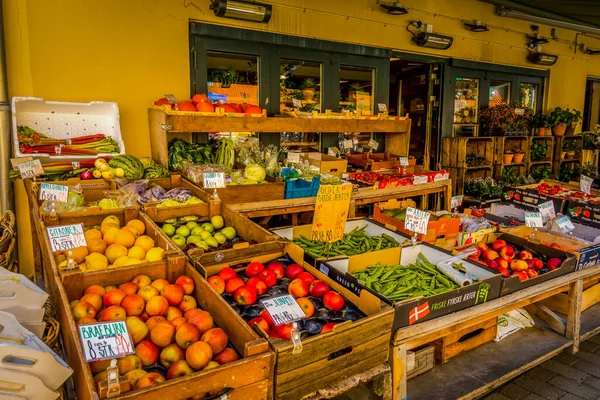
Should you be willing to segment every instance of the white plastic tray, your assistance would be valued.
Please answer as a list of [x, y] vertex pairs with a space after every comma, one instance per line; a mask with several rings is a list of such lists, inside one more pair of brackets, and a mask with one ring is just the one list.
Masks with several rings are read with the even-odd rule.
[[61, 139], [73, 138], [100, 133], [112, 138], [119, 146], [120, 154], [125, 154], [125, 147], [121, 135], [119, 120], [119, 111], [117, 103], [111, 102], [101, 102], [79, 103], [47, 101], [41, 98], [25, 97], [13, 97], [11, 109], [12, 113], [13, 147], [13, 154], [17, 157], [49, 158], [59, 160], [71, 160], [115, 156], [119, 154], [101, 154], [97, 156], [81, 155], [62, 155], [58, 156], [53, 154], [31, 153], [24, 154], [19, 151], [19, 144], [17, 134], [17, 126], [24, 125], [29, 127], [52, 138]]

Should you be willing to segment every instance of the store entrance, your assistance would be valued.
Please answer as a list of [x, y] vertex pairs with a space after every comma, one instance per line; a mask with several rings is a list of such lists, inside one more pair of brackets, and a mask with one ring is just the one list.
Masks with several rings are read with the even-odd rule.
[[585, 99], [585, 105], [583, 127], [583, 131], [591, 131], [595, 132], [598, 130], [597, 126], [600, 125], [600, 79], [590, 79], [587, 80]]
[[437, 63], [421, 61], [416, 61], [398, 58], [392, 58], [390, 64], [390, 113], [401, 116], [408, 114], [412, 121], [409, 151], [409, 155], [417, 158], [417, 164], [422, 164], [426, 168], [434, 167], [439, 161], [438, 152], [441, 137], [440, 128], [441, 65]]

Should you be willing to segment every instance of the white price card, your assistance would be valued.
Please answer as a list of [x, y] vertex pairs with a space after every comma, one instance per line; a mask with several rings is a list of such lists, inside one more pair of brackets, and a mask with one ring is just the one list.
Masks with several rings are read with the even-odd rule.
[[63, 202], [67, 202], [68, 200], [69, 187], [64, 185], [59, 185], [45, 182], [40, 184], [39, 199], [42, 200], [54, 201]]
[[293, 296], [289, 295], [284, 295], [282, 296], [265, 299], [260, 301], [271, 317], [276, 326], [293, 322], [307, 317], [306, 315]]
[[572, 222], [568, 216], [564, 216], [556, 220], [556, 223], [563, 233], [568, 233], [574, 230], [575, 228], [574, 224]]
[[591, 190], [593, 181], [593, 178], [583, 175], [581, 175], [580, 182], [580, 190], [585, 193], [587, 194], [591, 194]]
[[351, 150], [354, 146], [353, 141], [351, 140], [344, 140], [342, 144], [345, 151], [346, 150]]
[[39, 160], [32, 160], [17, 164], [17, 167], [20, 173], [22, 179], [32, 178], [43, 174], [43, 169], [41, 164]]
[[540, 212], [525, 212], [525, 223], [527, 227], [533, 227], [535, 228], [539, 227], [543, 227], [543, 223], [542, 216]]
[[400, 166], [406, 167], [409, 166], [409, 158], [407, 157], [399, 157], [399, 160]]
[[458, 196], [453, 196], [451, 199], [451, 209], [455, 209], [461, 206], [463, 201], [464, 196], [462, 195], [456, 195]]
[[300, 153], [288, 152], [287, 155], [287, 161], [293, 163], [300, 163]]
[[378, 108], [379, 112], [386, 112], [388, 111], [387, 106], [385, 103], [378, 103]]
[[413, 178], [413, 184], [416, 185], [420, 184], [424, 184], [428, 183], [428, 177], [423, 175], [415, 175]]
[[405, 222], [404, 228], [410, 231], [421, 234], [427, 234], [427, 227], [430, 216], [430, 214], [424, 211], [410, 207], [408, 207], [406, 211]]
[[541, 214], [544, 221], [548, 221], [556, 217], [555, 209], [554, 208], [554, 204], [552, 200], [551, 200], [544, 203], [539, 204], [538, 209]]
[[55, 226], [46, 228], [49, 236], [51, 248], [53, 252], [58, 251], [64, 251], [87, 245], [84, 234], [83, 224], [73, 224], [75, 225]]
[[212, 172], [208, 173], [203, 173], [203, 187], [206, 189], [210, 189], [225, 188], [225, 180], [223, 172]]
[[125, 321], [114, 321], [112, 322], [105, 322], [90, 324], [83, 324], [78, 326], [80, 339], [84, 353], [84, 357], [86, 362], [123, 357], [130, 354], [134, 354], [135, 350], [128, 330]]
[[302, 102], [298, 99], [292, 99], [293, 106], [296, 108], [301, 108], [302, 106]]
[[368, 146], [374, 150], [376, 151], [378, 149], [379, 143], [376, 141], [372, 139], [370, 139], [368, 143]]
[[23, 157], [19, 158], [11, 158], [10, 161], [11, 165], [13, 170], [18, 171], [18, 165], [25, 162], [34, 160], [33, 159], [33, 157]]
[[[335, 157], [337, 156], [335, 152], [331, 149], [333, 148], [328, 148], [328, 150], [327, 154], [330, 156]], [[289, 152], [288, 154], [288, 161], [289, 159]]]

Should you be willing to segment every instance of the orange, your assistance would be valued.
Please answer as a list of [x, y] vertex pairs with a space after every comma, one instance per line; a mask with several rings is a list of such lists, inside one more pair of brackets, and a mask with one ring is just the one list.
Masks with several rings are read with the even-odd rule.
[[144, 259], [146, 255], [146, 250], [139, 246], [134, 246], [129, 249], [128, 253], [128, 257], [139, 260], [144, 260]]
[[89, 229], [84, 232], [84, 236], [87, 242], [89, 243], [90, 240], [95, 239], [102, 239], [103, 234], [102, 233], [100, 230], [96, 229]]
[[107, 246], [106, 242], [103, 239], [99, 238], [86, 239], [87, 241], [87, 249], [88, 249], [90, 253], [99, 253], [104, 254], [105, 250], [106, 250]]
[[81, 247], [77, 247], [66, 252], [68, 256], [70, 251], [70, 257], [72, 257], [77, 264], [82, 263], [85, 259], [85, 257], [89, 254], [88, 249], [87, 247], [83, 246]]
[[113, 264], [115, 261], [121, 257], [126, 256], [128, 252], [126, 247], [120, 244], [111, 244], [106, 250], [105, 255], [109, 262], [109, 263]]
[[134, 246], [138, 246], [143, 248], [146, 252], [153, 248], [155, 244], [154, 240], [150, 237], [146, 235], [142, 235], [135, 240]]
[[103, 231], [103, 240], [109, 245], [114, 244], [116, 235], [119, 233], [120, 229], [117, 227], [113, 225], [105, 225], [101, 228]]
[[145, 226], [144, 222], [138, 219], [131, 219], [127, 224], [127, 226], [131, 226], [135, 228], [139, 233], [139, 235], [143, 235], [145, 232], [146, 227]]
[[126, 226], [122, 228], [122, 229], [130, 231], [134, 236], [136, 239], [140, 234], [139, 232], [135, 227], [131, 226]]
[[120, 230], [119, 230], [115, 237], [115, 244], [119, 244], [124, 246], [127, 248], [129, 248], [133, 246], [135, 242], [136, 237], [133, 233], [126, 229], [122, 229]]

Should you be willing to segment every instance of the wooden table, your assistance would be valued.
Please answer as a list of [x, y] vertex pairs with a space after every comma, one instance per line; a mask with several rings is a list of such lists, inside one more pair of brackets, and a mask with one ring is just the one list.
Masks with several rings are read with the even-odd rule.
[[[444, 195], [443, 205], [440, 201], [436, 208], [440, 209], [449, 210], [451, 201], [452, 191], [452, 183], [450, 179], [441, 181], [428, 183], [424, 184], [382, 189], [361, 188], [352, 196], [349, 214], [350, 217], [354, 216], [356, 206], [364, 205], [386, 201], [392, 199], [404, 199], [414, 197], [421, 197], [421, 208], [426, 209], [428, 204], [427, 197], [432, 194]], [[249, 218], [263, 218], [261, 224], [266, 225], [272, 216], [292, 214], [292, 225], [298, 225], [298, 214], [303, 212], [314, 211], [316, 201], [316, 197], [309, 197], [305, 198], [234, 204], [228, 204], [229, 207], [238, 212], [243, 214]]]
[[[581, 313], [583, 283], [600, 277], [600, 265], [586, 270], [574, 272], [468, 309], [398, 330], [393, 336], [390, 351], [389, 362], [392, 368], [392, 380], [393, 399], [403, 400], [407, 397], [411, 400], [426, 399], [470, 399], [483, 396], [569, 347], [573, 353], [577, 352], [580, 342], [600, 332], [600, 303]], [[407, 381], [405, 368], [407, 351], [445, 336], [460, 329], [472, 326], [510, 311], [522, 307], [526, 308], [536, 321], [535, 327], [521, 330], [497, 342], [490, 342], [465, 353], [445, 364], [437, 364], [434, 369]], [[568, 314], [564, 316], [553, 312], [544, 306], [534, 304], [562, 292], [568, 292]]]

